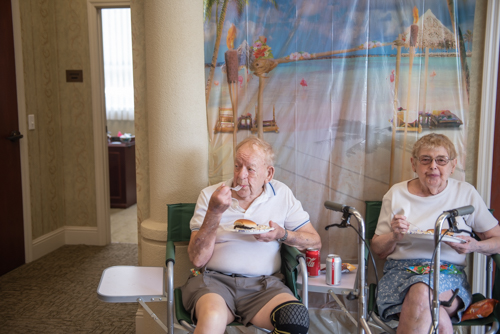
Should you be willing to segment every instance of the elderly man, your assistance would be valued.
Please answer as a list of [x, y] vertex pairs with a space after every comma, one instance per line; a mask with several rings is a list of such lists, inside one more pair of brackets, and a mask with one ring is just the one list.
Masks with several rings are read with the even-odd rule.
[[[190, 224], [192, 232], [188, 250], [191, 262], [202, 271], [200, 275], [190, 277], [182, 289], [183, 303], [197, 325], [195, 333], [223, 333], [227, 324], [235, 320], [247, 325], [251, 324], [274, 331], [273, 333], [307, 333], [309, 325], [308, 311], [294, 296], [282, 281], [282, 276], [279, 272], [281, 259], [279, 251], [281, 242], [302, 250], [311, 247], [321, 249], [320, 237], [310, 222], [308, 214], [286, 185], [273, 179], [275, 169], [273, 165], [274, 154], [272, 148], [267, 142], [253, 136], [245, 139], [236, 148], [233, 179], [204, 189], [199, 196], [194, 215]], [[229, 230], [236, 219], [249, 219], [259, 224], [269, 225], [274, 230], [261, 234], [250, 234], [236, 233]], [[237, 192], [229, 187], [242, 186]]]

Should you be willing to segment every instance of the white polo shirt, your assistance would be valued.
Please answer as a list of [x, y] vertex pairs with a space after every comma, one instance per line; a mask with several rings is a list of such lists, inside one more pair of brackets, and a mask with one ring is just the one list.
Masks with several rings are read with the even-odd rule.
[[[235, 220], [240, 219], [250, 219], [258, 224], [267, 225], [272, 221], [289, 230], [296, 231], [310, 222], [308, 213], [304, 211], [300, 202], [295, 197], [290, 189], [283, 183], [272, 179], [265, 187], [263, 192], [250, 206], [246, 211], [241, 208], [237, 199], [233, 198], [231, 205], [222, 216], [218, 230], [213, 254], [206, 267], [211, 270], [227, 273], [235, 273], [249, 276], [270, 275], [280, 270], [281, 262], [279, 251], [280, 245], [279, 241], [265, 242], [258, 242], [253, 235], [232, 232], [227, 230], [232, 228]], [[209, 201], [213, 193], [223, 182], [206, 188], [199, 194], [194, 215], [190, 223], [191, 231], [198, 231], [202, 224], [208, 207]], [[227, 186], [232, 186], [232, 179], [225, 182]]]

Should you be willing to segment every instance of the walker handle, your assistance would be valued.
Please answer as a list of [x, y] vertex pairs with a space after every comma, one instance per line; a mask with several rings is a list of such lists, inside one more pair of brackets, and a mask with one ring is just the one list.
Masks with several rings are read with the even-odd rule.
[[467, 205], [469, 206], [466, 206], [450, 210], [448, 210], [448, 211], [452, 217], [463, 216], [465, 215], [469, 215], [473, 213], [475, 209], [474, 208], [472, 205]]
[[341, 204], [330, 201], [325, 201], [324, 204], [325, 208], [327, 208], [327, 209], [339, 212], [345, 212], [346, 209], [348, 212], [351, 207]]

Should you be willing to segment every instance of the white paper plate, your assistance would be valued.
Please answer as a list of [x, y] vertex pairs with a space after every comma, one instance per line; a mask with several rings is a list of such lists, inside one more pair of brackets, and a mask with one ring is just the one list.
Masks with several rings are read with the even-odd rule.
[[231, 232], [247, 234], [261, 234], [269, 232], [274, 230], [275, 229], [266, 225], [258, 225], [259, 229], [238, 229], [240, 228], [235, 229], [233, 225], [227, 225], [227, 226], [223, 228], [227, 231]]
[[[413, 232], [405, 234], [413, 238], [423, 239], [427, 240], [434, 241], [434, 234], [431, 234], [423, 232], [422, 233], [416, 232]], [[466, 241], [462, 239], [451, 236], [445, 235], [442, 239], [442, 241], [450, 242], [455, 243], [466, 243]]]

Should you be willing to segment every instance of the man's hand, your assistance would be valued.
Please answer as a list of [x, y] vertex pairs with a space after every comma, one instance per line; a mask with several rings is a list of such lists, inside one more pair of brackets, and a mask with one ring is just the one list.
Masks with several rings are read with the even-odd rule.
[[278, 224], [272, 221], [269, 221], [269, 225], [270, 227], [274, 227], [274, 230], [266, 233], [258, 234], [254, 234], [254, 236], [257, 241], [266, 242], [276, 241], [278, 239], [283, 237], [285, 233], [285, 229]]
[[224, 184], [223, 183], [220, 187], [215, 190], [211, 197], [209, 202], [208, 211], [215, 214], [221, 215], [230, 207], [232, 199], [231, 195], [231, 191], [229, 187]]
[[[295, 231], [288, 230], [288, 235], [286, 241], [282, 242], [288, 245], [304, 251], [308, 248], [321, 248], [321, 239], [319, 235], [312, 225], [311, 223], [303, 225], [299, 230]], [[274, 228], [274, 230], [267, 233], [259, 234], [255, 234], [254, 236], [257, 241], [267, 242], [271, 242], [284, 237], [285, 233], [285, 229], [278, 224], [270, 220], [269, 226]]]
[[231, 190], [224, 184], [217, 188], [210, 198], [206, 214], [202, 225], [198, 231], [192, 231], [190, 241], [188, 248], [189, 257], [192, 263], [197, 267], [202, 267], [208, 262], [212, 255], [216, 239], [216, 232], [219, 226], [222, 215], [228, 209], [231, 204]]

